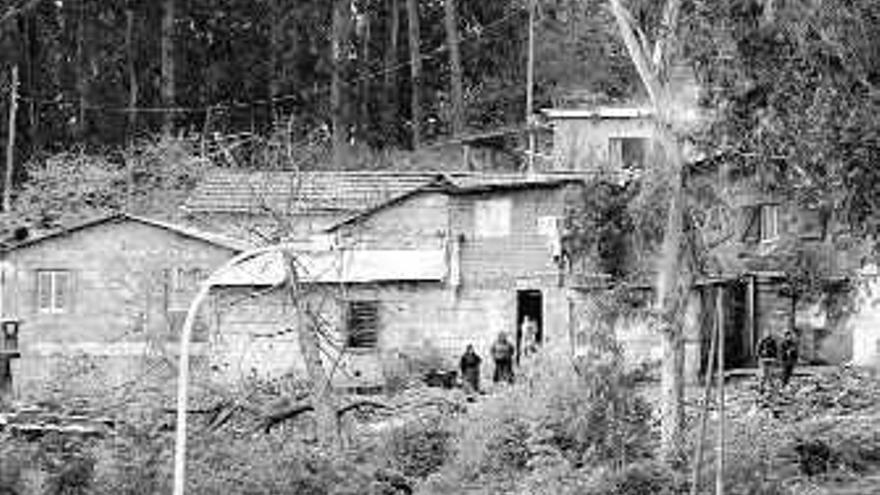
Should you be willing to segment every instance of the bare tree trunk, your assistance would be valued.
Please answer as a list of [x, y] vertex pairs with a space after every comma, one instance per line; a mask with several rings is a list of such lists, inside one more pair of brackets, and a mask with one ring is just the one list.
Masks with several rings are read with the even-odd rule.
[[333, 64], [330, 101], [331, 99], [332, 125], [333, 160], [336, 169], [344, 169], [347, 159], [347, 149], [348, 133], [343, 102], [342, 81], [345, 59], [343, 52], [343, 48], [347, 38], [348, 19], [350, 15], [350, 0], [334, 0], [331, 41], [331, 47]]
[[164, 0], [161, 30], [161, 94], [163, 106], [170, 108], [164, 113], [163, 124], [163, 133], [169, 135], [173, 132], [174, 120], [174, 113], [169, 109], [175, 105], [175, 72], [174, 54], [175, 0]]
[[129, 98], [128, 99], [129, 112], [128, 117], [128, 137], [130, 141], [134, 139], [137, 131], [137, 114], [136, 109], [138, 102], [138, 94], [139, 90], [135, 58], [134, 29], [135, 14], [133, 5], [130, 3], [126, 10], [126, 42], [127, 64]]
[[18, 66], [14, 64], [11, 69], [10, 88], [8, 114], [6, 152], [6, 159], [3, 189], [3, 212], [10, 213], [12, 206], [12, 193], [14, 174], [14, 168], [16, 136], [18, 96], [19, 85]]
[[[24, 31], [26, 47], [24, 54], [26, 58], [27, 82], [29, 88], [31, 88], [27, 93], [31, 94], [36, 92], [37, 67], [39, 62], [39, 32], [38, 27], [39, 17], [35, 12], [29, 12], [24, 23], [26, 27]], [[32, 98], [28, 105], [28, 117], [31, 156], [38, 155], [43, 145], [43, 138], [40, 132], [40, 115], [38, 102]]]
[[271, 117], [273, 125], [279, 117], [275, 104], [276, 99], [280, 93], [280, 84], [279, 71], [280, 59], [279, 55], [281, 46], [283, 14], [281, 9], [280, 0], [271, 0], [270, 11], [271, 11], [270, 28], [270, 43], [269, 52], [270, 62], [268, 82], [268, 87], [270, 100], [269, 104]]
[[[395, 67], [398, 61], [399, 48], [398, 44], [400, 25], [400, 8], [398, 0], [389, 0], [390, 17], [389, 36], [389, 42], [385, 52], [384, 65], [384, 84], [385, 88], [383, 105], [384, 115], [383, 121], [385, 126], [385, 134], [389, 133], [392, 129], [396, 129], [396, 111], [398, 107], [397, 90], [397, 80]], [[395, 141], [386, 136], [386, 142]]]
[[446, 34], [450, 57], [450, 85], [452, 104], [452, 131], [454, 135], [460, 135], [464, 130], [465, 124], [463, 94], [463, 75], [460, 51], [457, 14], [455, 0], [444, 0]]
[[77, 7], [76, 52], [76, 83], [78, 102], [78, 112], [77, 123], [75, 133], [79, 140], [84, 140], [86, 132], [86, 114], [88, 82], [86, 71], [85, 36], [86, 38], [85, 19], [85, 0], [79, 0]]
[[359, 120], [360, 124], [359, 135], [366, 136], [370, 120], [369, 107], [370, 93], [370, 82], [369, 73], [370, 66], [369, 62], [370, 54], [371, 32], [371, 19], [369, 11], [363, 11], [364, 21], [360, 38], [361, 48], [361, 56], [359, 65], [360, 69], [360, 73]]
[[682, 314], [689, 290], [690, 279], [687, 273], [679, 273], [683, 231], [684, 194], [682, 181], [683, 157], [679, 140], [672, 128], [677, 122], [668, 82], [665, 76], [669, 62], [670, 45], [674, 42], [680, 4], [680, 0], [669, 0], [664, 9], [662, 36], [656, 43], [652, 54], [646, 53], [647, 47], [641, 43], [629, 21], [630, 17], [618, 0], [610, 0], [611, 7], [631, 59], [653, 103], [658, 132], [666, 155], [664, 175], [670, 187], [670, 201], [663, 241], [657, 267], [657, 305], [662, 317], [663, 349], [663, 362], [661, 370], [661, 458], [670, 463], [678, 463], [682, 458], [684, 434], [683, 411], [684, 387], [684, 343], [682, 331]]
[[418, 5], [418, 0], [407, 0], [408, 26], [409, 43], [411, 64], [411, 109], [412, 131], [412, 145], [413, 149], [418, 149], [421, 144], [421, 126], [422, 116], [420, 100], [421, 100], [422, 70], [420, 48], [420, 31]]
[[284, 250], [284, 259], [289, 271], [288, 284], [289, 294], [297, 315], [297, 331], [298, 341], [305, 363], [307, 372], [311, 386], [310, 397], [316, 416], [320, 444], [331, 452], [337, 452], [341, 447], [339, 420], [335, 398], [322, 362], [315, 329], [310, 317], [306, 314], [307, 308], [299, 282], [295, 260], [290, 252]]

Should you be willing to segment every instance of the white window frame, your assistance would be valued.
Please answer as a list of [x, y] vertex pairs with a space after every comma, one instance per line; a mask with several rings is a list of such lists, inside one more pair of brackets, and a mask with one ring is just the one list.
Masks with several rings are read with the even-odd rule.
[[771, 204], [762, 204], [759, 210], [760, 220], [760, 226], [759, 233], [761, 242], [773, 242], [779, 238], [779, 205], [770, 203]]
[[[72, 304], [72, 275], [69, 270], [55, 269], [38, 269], [36, 272], [36, 304], [37, 312], [41, 314], [63, 314], [68, 313]], [[48, 306], [43, 305], [44, 300], [43, 296], [46, 289], [48, 289]], [[48, 280], [48, 287], [45, 286], [44, 280]], [[61, 291], [61, 297], [59, 297], [59, 288]]]
[[490, 198], [477, 200], [474, 204], [474, 235], [478, 238], [495, 238], [508, 237], [511, 232], [512, 202], [511, 198]]

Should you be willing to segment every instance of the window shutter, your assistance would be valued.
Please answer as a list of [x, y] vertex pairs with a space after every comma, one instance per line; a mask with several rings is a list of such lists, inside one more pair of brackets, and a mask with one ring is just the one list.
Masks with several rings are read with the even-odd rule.
[[622, 140], [619, 138], [609, 138], [608, 145], [608, 160], [610, 165], [621, 166], [623, 157]]
[[70, 304], [69, 277], [68, 273], [60, 271], [54, 273], [54, 283], [53, 287], [54, 297], [54, 310], [58, 312], [68, 312]]
[[46, 312], [51, 310], [52, 298], [52, 280], [51, 273], [47, 271], [39, 271], [36, 273], [35, 288], [35, 306], [36, 312]]
[[370, 348], [375, 348], [378, 343], [378, 303], [375, 301], [351, 301], [348, 305], [346, 319], [347, 317], [347, 343], [348, 347], [365, 349]]
[[744, 242], [750, 243], [757, 242], [760, 238], [760, 207], [756, 205], [750, 205], [742, 208], [743, 229], [742, 240]]

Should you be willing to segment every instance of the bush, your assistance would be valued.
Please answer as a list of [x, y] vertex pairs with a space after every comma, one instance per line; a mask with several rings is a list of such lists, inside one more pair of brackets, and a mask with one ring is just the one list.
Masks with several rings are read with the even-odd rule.
[[528, 425], [521, 419], [514, 417], [509, 417], [502, 420], [493, 434], [489, 439], [486, 446], [486, 455], [484, 459], [485, 469], [496, 473], [522, 470], [526, 468], [531, 456], [529, 445], [530, 434]]
[[675, 473], [664, 465], [651, 461], [628, 464], [618, 471], [609, 471], [602, 481], [602, 494], [613, 495], [670, 495], [682, 492], [682, 486]]
[[432, 416], [412, 421], [392, 430], [386, 440], [385, 447], [387, 456], [391, 466], [407, 476], [423, 478], [438, 470], [450, 457], [451, 432], [442, 418]]
[[48, 495], [73, 495], [90, 493], [94, 476], [95, 458], [88, 441], [57, 434], [49, 434], [40, 439], [37, 452], [37, 459], [42, 471], [47, 474], [45, 492]]

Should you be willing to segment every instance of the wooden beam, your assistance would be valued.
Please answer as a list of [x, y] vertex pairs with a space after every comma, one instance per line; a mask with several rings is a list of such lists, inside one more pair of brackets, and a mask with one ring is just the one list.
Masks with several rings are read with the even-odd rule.
[[715, 491], [716, 495], [724, 495], [724, 458], [725, 454], [724, 450], [725, 436], [725, 407], [724, 375], [725, 361], [724, 357], [725, 349], [725, 336], [724, 313], [723, 299], [724, 295], [724, 286], [719, 285], [716, 290], [716, 324], [718, 336], [718, 370], [717, 374], [718, 380], [718, 419], [716, 453], [716, 468]]

